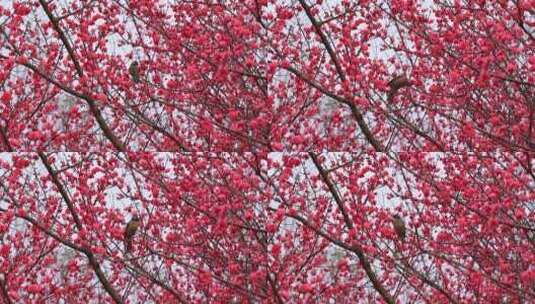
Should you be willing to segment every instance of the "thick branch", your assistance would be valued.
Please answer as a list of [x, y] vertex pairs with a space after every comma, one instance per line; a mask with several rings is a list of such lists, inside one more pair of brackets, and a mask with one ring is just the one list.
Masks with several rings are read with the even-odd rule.
[[150, 281], [159, 286], [173, 295], [178, 302], [183, 304], [188, 303], [184, 298], [186, 297], [180, 293], [169, 286], [160, 280], [156, 278], [150, 274], [144, 269], [136, 263], [136, 265], [127, 265], [127, 267], [144, 276], [150, 280]]
[[47, 159], [46, 155], [42, 152], [38, 152], [39, 157], [50, 175], [53, 182], [57, 188], [66, 204], [76, 224], [78, 231], [82, 230], [82, 223], [77, 214], [75, 210], [74, 204], [73, 204], [63, 186], [59, 180], [56, 173], [51, 166]]
[[109, 281], [107, 279], [101, 268], [99, 263], [96, 259], [92, 252], [86, 249], [82, 252], [84, 252], [88, 259], [90, 264], [94, 270], [97, 277], [106, 291], [112, 298], [115, 302], [120, 304], [124, 302], [122, 300], [119, 295], [111, 285]]
[[328, 176], [327, 172], [322, 166], [317, 156], [313, 152], [309, 152], [309, 156], [310, 156], [315, 166], [319, 172], [321, 177], [324, 182], [328, 187], [339, 209], [343, 216], [345, 224], [349, 229], [353, 229], [353, 224], [350, 219], [348, 215], [343, 202], [339, 194], [334, 185]]
[[45, 0], [39, 0], [40, 3], [45, 13], [49, 19], [52, 24], [53, 28], [55, 29], [58, 34], [60, 39], [64, 45], [78, 73], [81, 77], [83, 75], [83, 71], [76, 57], [75, 53], [66, 36], [60, 27], [57, 19], [54, 17]]
[[[71, 242], [68, 241], [60, 237], [43, 226], [36, 220], [28, 216], [24, 215], [17, 215], [17, 217], [25, 220], [30, 223], [41, 231], [47, 235], [51, 237], [58, 242], [74, 250], [82, 252], [83, 248], [80, 247]], [[4, 211], [6, 210], [2, 210], [0, 211]]]
[[371, 266], [370, 262], [364, 254], [363, 250], [359, 245], [350, 246], [346, 244], [339, 240], [335, 239], [308, 222], [307, 220], [297, 215], [286, 214], [288, 216], [295, 219], [301, 223], [308, 228], [313, 230], [314, 232], [328, 240], [332, 243], [342, 248], [352, 252], [358, 257], [360, 265], [362, 266], [365, 272], [372, 284], [374, 288], [382, 297], [385, 301], [390, 304], [394, 304], [395, 302], [393, 298], [378, 279], [376, 275]]
[[269, 272], [267, 275], [268, 282], [269, 280], [270, 285], [275, 297], [277, 304], [282, 304], [284, 303], [281, 298], [276, 285], [276, 282], [271, 278]]
[[[56, 173], [51, 166], [43, 152], [38, 152], [39, 156], [46, 168], [51, 177], [53, 182], [56, 186], [67, 206], [76, 224], [78, 230], [83, 229], [82, 224], [75, 210], [74, 206], [67, 193], [63, 186], [59, 180]], [[84, 253], [88, 259], [90, 264], [103, 287], [116, 303], [123, 303], [119, 295], [111, 285], [103, 272], [99, 263], [92, 252], [87, 248], [81, 248], [80, 251]]]
[[[60, 39], [66, 48], [70, 58], [74, 65], [79, 76], [83, 76], [83, 71], [79, 62], [72, 47], [69, 42], [65, 34], [59, 25], [58, 20], [54, 17], [45, 0], [39, 0], [40, 3], [45, 13], [52, 24], [54, 28], [58, 34]], [[91, 112], [95, 118], [104, 135], [113, 145], [117, 150], [121, 151], [125, 151], [124, 145], [115, 135], [111, 130], [104, 119], [94, 99], [90, 98], [83, 98], [89, 106]]]
[[366, 139], [373, 147], [376, 152], [382, 152], [383, 148], [381, 144], [376, 140], [368, 126], [364, 120], [362, 113], [358, 109], [354, 103], [347, 99], [341, 96], [334, 94], [323, 87], [319, 84], [312, 80], [308, 78], [302, 73], [298, 70], [290, 66], [283, 69], [285, 69], [298, 77], [322, 93], [330, 97], [336, 101], [345, 105], [349, 107], [351, 111], [353, 117], [356, 121], [364, 135]]
[[12, 152], [14, 151], [9, 142], [9, 139], [3, 127], [1, 125], [0, 127], [0, 134], [4, 143], [4, 144], [6, 147], [8, 152]]
[[[338, 58], [326, 35], [321, 29], [321, 23], [316, 20], [313, 15], [311, 9], [304, 0], [298, 0], [305, 11], [309, 20], [314, 27], [330, 57], [335, 66], [337, 73], [342, 81], [345, 82], [347, 78], [346, 77], [343, 71]], [[364, 134], [366, 138], [377, 152], [382, 152], [383, 150], [381, 145], [373, 136], [368, 126], [364, 120], [363, 116], [359, 110], [353, 102], [348, 102], [344, 104], [346, 104], [349, 106], [353, 116], [356, 121]]]
[[334, 50], [325, 34], [321, 29], [321, 25], [314, 17], [309, 6], [308, 6], [304, 0], [298, 0], [305, 11], [305, 12], [309, 20], [313, 25], [323, 44], [335, 66], [336, 70], [342, 81], [346, 80], [345, 74], [344, 74], [338, 59]]
[[[368, 259], [364, 254], [364, 250], [357, 244], [353, 245], [348, 245], [341, 241], [336, 239], [310, 223], [304, 218], [298, 215], [286, 213], [286, 215], [298, 221], [319, 235], [328, 240], [332, 243], [357, 255], [359, 262], [375, 289], [387, 303], [394, 304], [395, 302], [393, 298], [378, 279]], [[333, 196], [337, 197], [342, 202], [337, 192], [333, 192]], [[270, 183], [278, 194], [279, 192], [276, 186]], [[266, 181], [262, 175], [257, 172], [257, 175], [265, 181]], [[269, 208], [273, 211], [276, 211], [276, 209]], [[284, 197], [280, 196], [284, 201]], [[352, 227], [351, 221], [349, 225]], [[326, 172], [325, 170], [321, 169], [322, 171]], [[332, 185], [332, 186], [334, 190], [334, 185]]]
[[[6, 304], [11, 304], [13, 303], [10, 298], [9, 295], [7, 288], [5, 279], [2, 277], [0, 277], [0, 288], [3, 298], [3, 302], [4, 300]], [[5, 277], [6, 276], [2, 273], [0, 273], [1, 274]]]
[[424, 283], [440, 292], [442, 294], [452, 303], [457, 304], [458, 302], [449, 294], [439, 285], [430, 279], [410, 265], [404, 258], [402, 258], [402, 262], [408, 270], [417, 275]]

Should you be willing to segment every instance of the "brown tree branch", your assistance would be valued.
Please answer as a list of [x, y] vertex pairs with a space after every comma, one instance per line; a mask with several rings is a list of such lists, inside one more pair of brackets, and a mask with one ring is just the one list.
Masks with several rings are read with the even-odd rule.
[[[82, 230], [82, 224], [75, 210], [74, 205], [71, 200], [63, 186], [59, 180], [56, 173], [51, 166], [43, 152], [39, 152], [38, 154], [41, 160], [45, 166], [52, 179], [53, 183], [55, 184], [63, 199], [67, 205], [70, 212], [76, 224], [78, 230]], [[85, 247], [80, 249], [86, 256], [97, 277], [101, 283], [103, 287], [116, 303], [123, 303], [122, 299], [114, 288], [113, 288], [103, 272], [99, 263], [90, 249]]]
[[47, 159], [46, 155], [42, 152], [38, 152], [38, 154], [47, 171], [51, 177], [52, 180], [66, 204], [72, 216], [79, 231], [83, 229], [81, 220], [80, 220], [73, 204], [63, 186], [59, 180], [57, 175], [51, 166]]
[[11, 304], [13, 303], [10, 298], [6, 284], [5, 277], [6, 277], [4, 273], [0, 273], [0, 289], [2, 294], [3, 300], [7, 304]]
[[[45, 0], [39, 0], [40, 4], [51, 23], [54, 28], [58, 34], [60, 39], [65, 47], [72, 61], [79, 76], [83, 76], [83, 70], [77, 58], [74, 50], [70, 44], [65, 34], [62, 30], [57, 19], [53, 15]], [[90, 98], [83, 98], [87, 103], [89, 107], [91, 112], [95, 118], [104, 135], [113, 145], [117, 150], [124, 152], [125, 150], [124, 144], [119, 140], [111, 130], [106, 122], [103, 117], [101, 112], [96, 103], [94, 99]]]
[[[367, 257], [365, 256], [364, 251], [358, 244], [353, 245], [349, 245], [337, 239], [336, 239], [307, 221], [305, 218], [295, 214], [286, 213], [287, 216], [296, 220], [303, 224], [303, 225], [334, 244], [357, 255], [359, 262], [372, 284], [374, 289], [378, 292], [385, 301], [390, 304], [394, 304], [395, 302], [393, 298], [378, 279], [377, 276], [372, 268], [371, 264]], [[272, 183], [267, 180], [260, 172], [255, 170], [256, 174], [265, 182], [272, 186], [280, 198], [287, 204], [286, 200], [284, 198], [280, 193], [279, 189]], [[276, 212], [277, 209], [268, 207], [269, 210]], [[333, 196], [339, 197], [336, 191]], [[350, 224], [352, 226], [351, 221]]]
[[8, 153], [9, 152], [13, 152], [14, 151], [9, 142], [9, 139], [6, 133], [4, 128], [1, 125], [0, 127], [0, 134], [4, 143], [4, 144], [7, 148]]
[[319, 171], [321, 177], [323, 181], [327, 186], [333, 197], [339, 209], [343, 216], [345, 224], [349, 229], [353, 229], [353, 225], [345, 208], [343, 201], [334, 185], [330, 179], [326, 171], [322, 166], [316, 154], [312, 152], [309, 152], [309, 155], [318, 171]]
[[376, 140], [368, 126], [364, 120], [363, 115], [354, 103], [344, 97], [342, 97], [331, 92], [326, 89], [319, 84], [305, 76], [302, 72], [290, 66], [291, 67], [285, 67], [283, 68], [295, 75], [325, 95], [331, 97], [336, 101], [345, 105], [349, 107], [351, 111], [353, 117], [356, 121], [364, 135], [366, 139], [373, 147], [376, 152], [381, 152], [384, 150], [381, 144]]
[[330, 236], [326, 233], [317, 228], [302, 217], [298, 215], [287, 214], [286, 215], [290, 217], [295, 219], [301, 223], [306, 227], [313, 230], [314, 232], [328, 240], [332, 243], [357, 255], [360, 264], [363, 268], [365, 272], [372, 284], [375, 290], [381, 295], [385, 302], [390, 304], [394, 304], [395, 302], [393, 298], [378, 279], [377, 276], [371, 266], [371, 264], [367, 258], [364, 254], [364, 250], [360, 246], [356, 245], [351, 246], [346, 244], [345, 243]]
[[[370, 263], [365, 255], [363, 250], [359, 247], [350, 247], [352, 252], [354, 252], [358, 257], [361, 265], [364, 269], [373, 286], [379, 293], [387, 303], [395, 303], [393, 298], [381, 283], [378, 279], [377, 276], [373, 270]], [[324, 182], [328, 187], [340, 210], [344, 218], [346, 225], [349, 229], [353, 229], [353, 224], [350, 220], [342, 200], [335, 187], [334, 183], [331, 181], [323, 167], [321, 165], [317, 157], [313, 152], [309, 152], [309, 155], [312, 159]]]
[[[309, 20], [312, 24], [320, 38], [331, 59], [335, 66], [337, 73], [342, 81], [345, 82], [346, 78], [338, 58], [326, 35], [321, 29], [321, 23], [316, 20], [313, 15], [310, 6], [303, 0], [298, 0], [305, 11]], [[345, 104], [347, 104], [350, 108], [352, 114], [365, 136], [368, 141], [373, 147], [377, 152], [382, 152], [383, 148], [381, 144], [377, 141], [371, 132], [367, 124], [364, 120], [363, 115], [353, 102], [349, 102]]]

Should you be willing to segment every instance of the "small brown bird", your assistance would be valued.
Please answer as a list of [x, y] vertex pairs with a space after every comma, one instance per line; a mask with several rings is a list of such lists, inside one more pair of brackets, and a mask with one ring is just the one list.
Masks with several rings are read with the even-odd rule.
[[130, 251], [132, 240], [140, 225], [140, 219], [138, 215], [134, 215], [131, 220], [130, 220], [126, 226], [124, 234], [124, 238], [125, 246], [126, 251]]
[[139, 69], [139, 65], [138, 61], [133, 61], [130, 66], [128, 72], [129, 70], [129, 73], [135, 83], [139, 83], [140, 82]]
[[398, 214], [394, 215], [392, 221], [394, 228], [395, 231], [398, 237], [403, 242], [406, 236], [406, 228], [404, 220], [398, 215], [396, 215]]
[[399, 75], [395, 77], [388, 83], [389, 88], [390, 86], [390, 90], [388, 93], [388, 100], [391, 101], [391, 100], [398, 91], [400, 89], [407, 86], [410, 86], [410, 82], [408, 78], [404, 75]]

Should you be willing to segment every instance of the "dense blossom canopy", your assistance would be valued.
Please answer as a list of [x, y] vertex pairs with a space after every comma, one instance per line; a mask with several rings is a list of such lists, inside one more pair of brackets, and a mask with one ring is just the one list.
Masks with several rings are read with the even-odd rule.
[[[451, 151], [535, 150], [533, 130], [535, 99], [535, 3], [531, 0], [505, 1], [356, 1], [254, 0], [240, 1], [122, 0], [60, 1], [17, 0], [0, 8], [0, 80], [3, 90], [0, 107], [3, 150], [98, 151], [102, 150], [187, 151], [294, 151], [298, 150]], [[139, 62], [140, 82], [132, 81], [127, 68], [133, 60]], [[409, 81], [394, 91], [388, 82], [401, 74]]]
[[535, 301], [535, 0], [376, 1], [360, 0], [0, 0], [0, 303], [496, 303], [527, 303]]
[[[2, 200], [0, 212], [2, 240], [0, 248], [1, 282], [5, 298], [15, 303], [32, 301], [67, 302], [107, 300], [140, 302], [225, 303], [231, 301], [255, 303], [314, 302], [353, 302], [355, 298], [365, 302], [499, 302], [520, 303], [535, 299], [535, 243], [533, 174], [528, 173], [522, 154], [495, 154], [464, 155], [424, 153], [381, 154], [329, 153], [256, 154], [220, 153], [183, 154], [169, 153], [52, 153], [2, 154], [0, 189]], [[141, 218], [141, 232], [134, 237], [129, 252], [123, 244], [123, 228], [133, 213]], [[406, 238], [402, 242], [396, 235], [391, 222], [392, 214], [399, 214], [406, 223]]]

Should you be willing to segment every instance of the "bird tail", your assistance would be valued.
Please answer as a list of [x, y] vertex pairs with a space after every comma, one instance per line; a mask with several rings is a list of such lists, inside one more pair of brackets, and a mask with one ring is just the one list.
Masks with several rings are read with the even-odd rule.
[[129, 238], [125, 238], [124, 242], [125, 246], [125, 250], [128, 252], [130, 251], [131, 247], [131, 239]]

